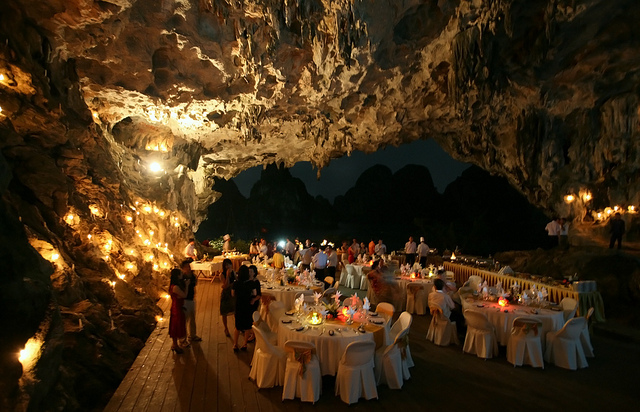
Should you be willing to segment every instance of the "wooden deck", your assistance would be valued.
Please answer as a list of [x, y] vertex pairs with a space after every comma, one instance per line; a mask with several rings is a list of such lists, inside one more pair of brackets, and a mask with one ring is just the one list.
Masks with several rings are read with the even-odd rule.
[[[334, 377], [323, 377], [323, 394], [316, 405], [294, 401], [281, 401], [282, 387], [259, 390], [248, 377], [253, 350], [251, 343], [247, 352], [233, 353], [231, 339], [224, 336], [219, 311], [220, 282], [198, 282], [196, 296], [198, 333], [204, 341], [194, 344], [180, 356], [170, 352], [171, 340], [168, 335], [168, 302], [161, 302], [167, 316], [158, 325], [104, 411], [259, 411], [352, 410], [397, 411], [401, 409], [418, 411], [447, 409], [452, 411], [466, 409], [470, 406], [480, 410], [494, 409], [498, 405], [518, 405], [518, 409], [573, 410], [595, 410], [622, 407], [638, 400], [634, 386], [640, 374], [635, 367], [640, 361], [639, 345], [595, 337], [596, 359], [589, 359], [590, 368], [573, 372], [546, 365], [544, 370], [514, 367], [506, 362], [503, 349], [499, 358], [487, 361], [462, 353], [460, 347], [438, 347], [425, 340], [430, 316], [414, 316], [410, 337], [411, 352], [417, 367], [411, 369], [412, 377], [401, 390], [391, 390], [385, 386], [379, 386], [379, 400], [362, 401], [349, 407], [334, 395]], [[233, 331], [233, 317], [229, 317], [229, 326]]]

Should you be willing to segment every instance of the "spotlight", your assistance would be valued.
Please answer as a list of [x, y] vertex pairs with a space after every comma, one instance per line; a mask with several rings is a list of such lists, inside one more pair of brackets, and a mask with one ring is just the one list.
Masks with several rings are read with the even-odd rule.
[[571, 194], [565, 196], [565, 201], [568, 203], [570, 203], [574, 201], [575, 200], [575, 196]]
[[154, 162], [149, 165], [150, 172], [151, 171], [155, 173], [162, 171], [162, 168], [160, 164], [156, 162]]

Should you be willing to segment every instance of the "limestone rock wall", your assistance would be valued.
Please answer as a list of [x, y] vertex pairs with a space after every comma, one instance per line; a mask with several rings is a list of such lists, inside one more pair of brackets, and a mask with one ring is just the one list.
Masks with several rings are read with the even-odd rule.
[[[154, 323], [155, 304], [167, 282], [163, 269], [175, 263], [183, 242], [203, 219], [207, 206], [218, 197], [211, 189], [212, 176], [228, 178], [251, 166], [309, 160], [321, 170], [331, 159], [358, 150], [368, 152], [422, 138], [434, 138], [453, 156], [505, 177], [533, 203], [555, 213], [595, 219], [610, 206], [639, 205], [638, 99], [640, 6], [636, 0], [420, 0], [150, 0], [64, 1], [8, 0], [0, 3], [0, 169], [3, 255], [10, 266], [0, 277], [0, 296], [12, 333], [0, 341], [4, 374], [0, 380], [7, 405], [39, 409], [48, 395], [51, 408], [77, 409], [89, 401], [76, 394], [75, 382], [85, 383], [85, 393], [98, 393], [113, 384]], [[37, 348], [38, 362], [18, 362], [16, 353], [25, 345]], [[95, 364], [109, 379], [102, 383], [89, 380]], [[83, 346], [83, 356], [67, 358], [74, 345]], [[111, 348], [125, 343], [133, 350], [116, 354]], [[577, 196], [572, 204], [563, 200], [568, 193]]]

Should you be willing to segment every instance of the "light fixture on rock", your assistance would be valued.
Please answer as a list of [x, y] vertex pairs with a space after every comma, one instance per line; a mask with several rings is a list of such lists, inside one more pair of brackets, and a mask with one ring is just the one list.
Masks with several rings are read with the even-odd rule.
[[157, 173], [161, 171], [162, 171], [162, 169], [161, 165], [157, 162], [152, 162], [149, 166], [149, 170], [152, 172]]

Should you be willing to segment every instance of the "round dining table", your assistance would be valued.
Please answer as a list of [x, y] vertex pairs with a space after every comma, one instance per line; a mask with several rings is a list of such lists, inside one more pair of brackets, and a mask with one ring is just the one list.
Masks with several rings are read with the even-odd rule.
[[[268, 282], [261, 282], [261, 292], [273, 295], [276, 301], [279, 301], [283, 303], [286, 310], [291, 310], [294, 305], [296, 295], [301, 292], [307, 290], [307, 286], [295, 285], [286, 285], [282, 286], [277, 284], [273, 284]], [[317, 281], [309, 290], [319, 293], [323, 293], [324, 289], [324, 283]]]
[[521, 317], [534, 319], [542, 323], [541, 341], [544, 347], [546, 333], [560, 330], [564, 324], [564, 313], [560, 310], [544, 309], [518, 305], [508, 305], [503, 308], [496, 302], [477, 300], [470, 298], [462, 299], [462, 304], [463, 310], [471, 310], [486, 314], [491, 324], [495, 327], [497, 340], [500, 345], [506, 346], [510, 335], [514, 319]]
[[[322, 375], [336, 375], [339, 363], [348, 345], [356, 341], [374, 341], [377, 349], [384, 344], [384, 318], [377, 316], [369, 316], [361, 323], [355, 322], [349, 326], [343, 320], [330, 320], [316, 326], [312, 326], [300, 323], [295, 315], [285, 315], [281, 317], [278, 326], [277, 341], [278, 347], [284, 347], [285, 342], [291, 340], [315, 343], [316, 351], [320, 364]], [[358, 328], [363, 323], [365, 332], [360, 332]]]

